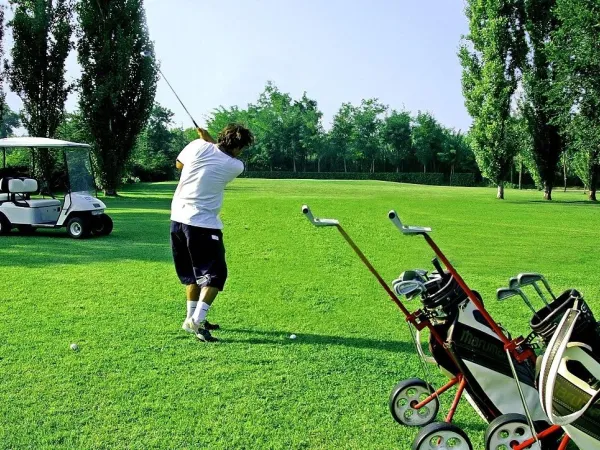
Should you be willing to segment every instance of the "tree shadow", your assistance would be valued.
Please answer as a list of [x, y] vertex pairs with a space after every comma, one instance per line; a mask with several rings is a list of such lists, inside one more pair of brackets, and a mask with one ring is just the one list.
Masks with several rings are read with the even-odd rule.
[[108, 236], [94, 236], [84, 239], [71, 239], [67, 233], [66, 228], [50, 229], [40, 229], [30, 235], [20, 233], [15, 229], [9, 235], [0, 236], [0, 267], [25, 267], [29, 268], [44, 267], [54, 264], [80, 264], [124, 261], [171, 262], [170, 231], [169, 214], [158, 210], [154, 211], [148, 204], [143, 204], [144, 211], [113, 208], [117, 212], [113, 217], [115, 230]]
[[529, 200], [528, 203], [543, 204], [558, 206], [558, 205], [575, 206], [581, 206], [596, 207], [600, 206], [600, 203], [589, 200], [554, 200], [550, 201], [544, 200]]

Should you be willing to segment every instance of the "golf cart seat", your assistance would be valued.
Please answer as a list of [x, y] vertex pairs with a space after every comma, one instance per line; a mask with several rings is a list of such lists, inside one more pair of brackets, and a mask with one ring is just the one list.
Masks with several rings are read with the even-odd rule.
[[5, 177], [0, 182], [0, 201], [12, 201], [16, 206], [27, 207], [60, 207], [60, 201], [53, 199], [30, 199], [30, 194], [38, 192], [38, 183], [35, 179], [27, 178], [19, 178]]

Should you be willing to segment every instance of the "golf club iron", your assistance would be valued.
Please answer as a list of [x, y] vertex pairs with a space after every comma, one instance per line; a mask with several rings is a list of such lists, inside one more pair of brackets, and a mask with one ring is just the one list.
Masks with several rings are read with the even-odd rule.
[[419, 295], [426, 291], [425, 285], [421, 282], [417, 280], [407, 280], [394, 283], [394, 289], [397, 294], [403, 296], [407, 297], [409, 299], [415, 296], [415, 295]]
[[536, 291], [547, 307], [548, 306], [548, 302], [542, 291], [537, 284], [537, 282], [541, 281], [554, 300], [556, 300], [556, 297], [552, 291], [547, 281], [541, 274], [533, 273], [522, 273], [517, 276], [519, 287], [531, 285]]
[[502, 301], [515, 296], [519, 295], [534, 314], [537, 315], [537, 312], [524, 293], [518, 288], [499, 288], [496, 295], [498, 300]]

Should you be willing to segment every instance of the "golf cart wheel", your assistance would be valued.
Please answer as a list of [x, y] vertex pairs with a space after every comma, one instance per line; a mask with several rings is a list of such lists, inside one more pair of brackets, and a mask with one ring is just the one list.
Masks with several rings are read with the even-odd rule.
[[10, 222], [3, 213], [0, 213], [0, 235], [5, 235], [10, 233], [12, 226]]
[[67, 225], [67, 231], [70, 237], [75, 239], [79, 239], [89, 237], [91, 231], [91, 227], [88, 219], [80, 216], [74, 216], [68, 220]]
[[470, 440], [464, 431], [452, 424], [444, 422], [434, 422], [421, 429], [413, 442], [412, 450], [473, 450]]
[[[509, 450], [533, 437], [532, 432], [528, 424], [526, 417], [522, 414], [510, 413], [498, 417], [491, 422], [486, 430], [485, 439], [485, 450]], [[535, 443], [526, 448], [532, 450], [539, 450], [546, 447], [540, 447], [540, 443]]]
[[17, 227], [19, 231], [21, 234], [30, 235], [34, 234], [36, 231], [38, 229], [30, 225], [18, 225]]
[[417, 410], [413, 407], [436, 391], [430, 384], [418, 378], [412, 378], [404, 380], [397, 384], [390, 395], [389, 403], [390, 411], [394, 419], [401, 425], [422, 427], [434, 421], [439, 410], [439, 400], [437, 397], [432, 399], [429, 403]]
[[92, 233], [99, 236], [104, 236], [108, 235], [112, 232], [113, 228], [113, 222], [111, 218], [106, 214], [101, 214], [93, 219]]

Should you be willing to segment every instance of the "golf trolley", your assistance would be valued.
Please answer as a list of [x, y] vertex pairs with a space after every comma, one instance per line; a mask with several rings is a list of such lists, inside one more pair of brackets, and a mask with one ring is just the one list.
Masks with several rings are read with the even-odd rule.
[[[436, 270], [429, 275], [422, 269], [404, 272], [393, 283], [393, 292], [337, 221], [333, 219], [315, 219], [308, 206], [304, 205], [301, 210], [315, 227], [335, 226], [405, 316], [425, 372], [426, 362], [435, 363], [450, 380], [447, 384], [436, 390], [427, 382], [418, 378], [405, 379], [395, 387], [390, 396], [390, 409], [395, 421], [405, 425], [422, 427], [413, 443], [413, 450], [455, 449], [472, 450], [472, 444], [464, 431], [451, 423], [460, 399], [464, 395], [477, 412], [489, 425], [486, 435], [486, 449], [502, 450], [511, 448], [521, 450], [528, 448], [538, 450], [555, 449], [557, 444], [551, 435], [561, 427], [549, 427], [548, 419], [541, 407], [535, 384], [535, 354], [531, 345], [522, 336], [514, 339], [493, 320], [484, 307], [481, 296], [469, 288], [428, 234], [432, 229], [419, 227], [405, 227], [393, 210], [388, 216], [404, 235], [423, 235], [447, 270], [443, 270], [437, 259], [433, 263]], [[459, 386], [444, 422], [434, 422], [439, 409], [439, 396], [454, 386]], [[404, 296], [408, 299], [420, 296], [423, 307], [411, 314], [397, 296]], [[427, 327], [430, 333], [430, 350], [433, 358], [426, 357], [420, 343], [420, 332]], [[539, 429], [546, 429], [542, 433], [534, 435]]]
[[[0, 179], [0, 234], [9, 234], [14, 227], [26, 234], [34, 232], [37, 228], [57, 228], [66, 227], [69, 236], [76, 239], [88, 237], [92, 234], [100, 236], [109, 235], [113, 228], [113, 221], [105, 212], [106, 205], [92, 194], [97, 192], [92, 172], [89, 145], [53, 139], [30, 137], [0, 138], [0, 146], [3, 152], [3, 167]], [[68, 184], [63, 203], [51, 193], [42, 191], [36, 179], [24, 176], [15, 169], [6, 169], [6, 149], [26, 148], [32, 151], [32, 160], [36, 148], [61, 150], [66, 168]], [[38, 193], [48, 194], [50, 198], [31, 198]]]

